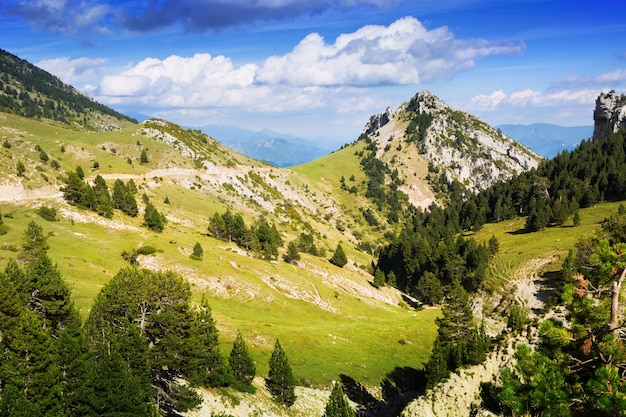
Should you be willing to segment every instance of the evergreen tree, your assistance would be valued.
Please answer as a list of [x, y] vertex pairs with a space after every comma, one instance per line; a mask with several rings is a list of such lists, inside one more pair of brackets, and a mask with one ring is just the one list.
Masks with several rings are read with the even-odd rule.
[[26, 168], [23, 162], [22, 161], [18, 161], [16, 165], [17, 176], [19, 177], [23, 177], [26, 170]]
[[199, 242], [196, 242], [193, 249], [193, 253], [189, 256], [193, 259], [196, 260], [202, 260], [203, 256], [203, 249]]
[[149, 160], [145, 149], [143, 149], [140, 156], [140, 162], [141, 164], [145, 164], [149, 162]]
[[224, 239], [227, 234], [226, 225], [223, 218], [219, 213], [215, 212], [213, 216], [210, 218], [208, 228], [208, 233], [212, 236], [217, 239]]
[[248, 352], [248, 350], [244, 340], [240, 332], [238, 332], [229, 357], [229, 363], [234, 377], [236, 381], [244, 385], [250, 385], [255, 377], [256, 370], [253, 359]]
[[82, 181], [85, 177], [85, 174], [83, 168], [81, 166], [77, 166], [75, 170], [75, 172]]
[[64, 199], [73, 204], [79, 204], [83, 200], [83, 196], [85, 189], [86, 184], [84, 182], [76, 172], [68, 172], [65, 178], [64, 177], [65, 186], [61, 188], [63, 195]]
[[325, 411], [322, 417], [355, 417], [356, 415], [354, 411], [351, 407], [344, 394], [340, 383], [337, 381], [334, 385], [329, 398], [326, 404]]
[[43, 233], [43, 228], [33, 221], [30, 221], [25, 232], [24, 233], [22, 246], [18, 256], [18, 260], [27, 264], [34, 262], [38, 258], [41, 253], [46, 253], [49, 247], [47, 240]]
[[[96, 387], [102, 387], [113, 396], [125, 394], [116, 390], [116, 385], [132, 388], [133, 398], [143, 407], [155, 402], [162, 411], [172, 408], [182, 412], [199, 404], [191, 391], [179, 385], [179, 377], [194, 381], [197, 374], [207, 369], [206, 362], [193, 362], [208, 349], [217, 349], [207, 343], [211, 331], [206, 331], [206, 314], [196, 316], [190, 308], [191, 289], [188, 282], [171, 272], [154, 272], [130, 267], [121, 270], [101, 291], [96, 299], [85, 327], [96, 362], [96, 370], [98, 377], [106, 371], [111, 373], [110, 377], [96, 378]], [[128, 400], [120, 398], [120, 403]]]
[[348, 261], [347, 257], [340, 243], [338, 245], [331, 259], [330, 258], [330, 263], [339, 267], [342, 267], [346, 265]]
[[419, 280], [416, 286], [416, 296], [423, 303], [432, 305], [440, 303], [444, 296], [443, 288], [438, 278], [430, 271], [426, 271], [422, 277]]
[[384, 272], [380, 269], [376, 268], [374, 275], [374, 282], [373, 280], [374, 285], [378, 288], [385, 286], [386, 281]]
[[186, 355], [189, 358], [183, 368], [184, 373], [192, 384], [210, 387], [220, 387], [229, 385], [232, 381], [232, 376], [226, 360], [221, 353], [218, 342], [218, 331], [209, 306], [207, 301], [203, 298], [200, 306], [194, 313], [189, 332], [189, 336], [185, 344], [187, 351]]
[[293, 376], [291, 367], [286, 354], [277, 339], [275, 343], [275, 346], [269, 361], [269, 372], [266, 381], [267, 388], [275, 399], [279, 402], [289, 407], [295, 402], [295, 380]]
[[107, 218], [111, 218], [113, 213], [113, 203], [111, 197], [109, 193], [108, 187], [105, 181], [101, 175], [97, 175], [94, 181], [93, 189], [96, 199], [96, 210], [98, 213], [100, 215]]
[[291, 264], [295, 264], [297, 262], [296, 261], [300, 260], [300, 255], [298, 250], [298, 246], [296, 242], [297, 241], [291, 241], [288, 245], [287, 252], [283, 255], [283, 259], [287, 262]]
[[166, 220], [164, 215], [160, 213], [152, 203], [148, 201], [145, 208], [144, 215], [144, 225], [148, 227], [151, 230], [157, 232], [162, 232], [164, 228], [165, 222]]
[[111, 196], [114, 208], [119, 210], [123, 210], [125, 203], [125, 197], [127, 193], [126, 187], [123, 181], [118, 179], [114, 182], [113, 189]]
[[129, 193], [134, 195], [137, 194], [138, 190], [136, 185], [133, 179], [131, 177], [126, 184], [126, 187]]

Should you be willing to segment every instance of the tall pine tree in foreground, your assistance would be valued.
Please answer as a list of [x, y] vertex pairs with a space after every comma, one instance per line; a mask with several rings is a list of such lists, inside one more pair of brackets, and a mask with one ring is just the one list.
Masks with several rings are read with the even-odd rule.
[[341, 385], [341, 383], [337, 382], [334, 385], [331, 393], [325, 408], [325, 412], [323, 417], [355, 417], [355, 411], [350, 407], [349, 403], [344, 395]]
[[295, 402], [295, 380], [293, 376], [291, 367], [286, 354], [277, 339], [275, 343], [275, 346], [269, 362], [269, 372], [266, 381], [267, 388], [275, 399], [281, 403], [289, 407]]

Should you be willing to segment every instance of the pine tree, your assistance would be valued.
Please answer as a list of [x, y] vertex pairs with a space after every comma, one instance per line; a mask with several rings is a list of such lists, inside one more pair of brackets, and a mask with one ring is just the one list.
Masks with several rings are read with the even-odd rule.
[[300, 260], [300, 256], [297, 243], [295, 241], [291, 241], [288, 245], [287, 252], [283, 255], [283, 259], [287, 262], [291, 264], [295, 264], [297, 260]]
[[114, 208], [123, 211], [123, 207], [125, 206], [125, 197], [127, 193], [126, 187], [122, 180], [118, 179], [114, 183], [112, 192], [111, 196]]
[[18, 161], [16, 167], [16, 169], [18, 177], [20, 177], [24, 176], [24, 173], [26, 170], [24, 163], [22, 161]]
[[193, 384], [211, 387], [220, 387], [229, 385], [232, 381], [232, 376], [226, 360], [223, 356], [219, 348], [218, 337], [218, 331], [208, 302], [203, 298], [200, 306], [194, 313], [189, 332], [189, 336], [185, 344], [187, 351], [186, 355], [189, 358], [183, 367], [183, 371], [188, 380]]
[[145, 149], [143, 149], [140, 156], [140, 162], [141, 164], [145, 164], [149, 162], [149, 160]]
[[327, 403], [326, 404], [325, 411], [323, 417], [355, 417], [355, 412], [351, 407], [344, 394], [340, 383], [336, 382], [334, 385], [331, 393]]
[[[97, 364], [95, 385], [111, 395], [124, 395], [117, 386], [127, 387], [133, 390], [133, 402], [140, 401], [144, 405], [156, 402], [162, 411], [173, 407], [178, 411], [184, 411], [198, 404], [198, 398], [178, 383], [180, 377], [194, 381], [190, 368], [203, 373], [210, 369], [206, 362], [214, 357], [207, 353], [209, 348], [217, 351], [216, 344], [205, 343], [213, 337], [213, 333], [207, 325], [206, 315], [195, 315], [190, 306], [191, 290], [188, 282], [172, 272], [155, 272], [130, 267], [123, 269], [105, 285], [96, 299], [85, 327]], [[99, 378], [105, 371], [112, 372], [112, 377]], [[119, 398], [120, 402], [130, 403], [131, 399]], [[202, 362], [193, 362], [200, 357]], [[103, 403], [104, 407], [114, 405]]]
[[339, 267], [342, 267], [346, 265], [348, 261], [345, 253], [340, 243], [338, 245], [331, 259], [330, 258], [330, 263]]
[[165, 221], [165, 217], [160, 213], [152, 203], [148, 201], [145, 208], [144, 217], [144, 225], [148, 227], [151, 230], [157, 232], [162, 232], [164, 228]]
[[277, 339], [269, 363], [269, 372], [266, 381], [267, 388], [275, 399], [281, 403], [289, 407], [295, 402], [295, 380], [293, 376], [291, 367], [286, 354]]
[[35, 221], [30, 221], [24, 234], [22, 247], [18, 256], [18, 260], [27, 264], [36, 260], [41, 252], [45, 253], [49, 248], [46, 237], [43, 234], [43, 229]]
[[203, 249], [199, 242], [196, 242], [194, 246], [192, 255], [190, 255], [191, 258], [195, 260], [202, 260], [203, 256]]
[[111, 197], [109, 193], [107, 184], [101, 175], [97, 175], [95, 179], [93, 188], [96, 199], [96, 210], [98, 214], [104, 217], [108, 218], [112, 217], [113, 203]]
[[415, 288], [417, 297], [423, 303], [431, 305], [438, 304], [443, 299], [444, 295], [443, 288], [438, 278], [430, 271], [426, 271], [419, 280]]
[[375, 286], [379, 288], [383, 287], [386, 283], [385, 274], [381, 269], [377, 268], [374, 274], [374, 278], [373, 282]]
[[235, 380], [244, 385], [250, 385], [255, 377], [256, 369], [252, 357], [249, 355], [247, 347], [243, 338], [240, 332], [238, 332], [229, 357], [229, 363]]

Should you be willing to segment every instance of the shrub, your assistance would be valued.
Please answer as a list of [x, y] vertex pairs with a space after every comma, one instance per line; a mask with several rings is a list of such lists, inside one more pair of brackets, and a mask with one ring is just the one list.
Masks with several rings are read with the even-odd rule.
[[56, 209], [45, 206], [41, 206], [37, 211], [37, 214], [45, 220], [50, 221], [56, 221], [58, 220], [56, 216], [57, 213]]
[[149, 245], [145, 245], [140, 247], [136, 250], [138, 254], [145, 255], [149, 255], [154, 253], [157, 251], [155, 247]]

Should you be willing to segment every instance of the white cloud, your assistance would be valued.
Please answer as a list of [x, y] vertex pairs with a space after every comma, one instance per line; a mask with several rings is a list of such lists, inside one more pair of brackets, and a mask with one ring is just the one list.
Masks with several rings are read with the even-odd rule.
[[83, 57], [75, 59], [71, 59], [68, 57], [59, 57], [61, 58], [48, 59], [37, 62], [35, 65], [57, 76], [64, 82], [78, 87], [82, 84], [91, 81], [99, 75], [98, 66], [102, 65], [107, 60], [103, 59], [94, 59]]
[[414, 84], [425, 81], [448, 77], [456, 73], [473, 67], [477, 58], [493, 55], [514, 54], [524, 52], [523, 44], [507, 43], [493, 43], [483, 40], [457, 40], [446, 26], [429, 31], [414, 17], [404, 17], [387, 26], [367, 25], [353, 33], [340, 35], [333, 44], [326, 43], [320, 35], [315, 33], [308, 35], [290, 52], [284, 55], [269, 57], [258, 71], [257, 81], [268, 84], [284, 84], [296, 86], [322, 86], [343, 85], [364, 86], [380, 84]]
[[106, 103], [116, 97], [128, 97], [128, 102], [136, 101], [153, 106], [197, 107], [202, 106], [223, 106], [244, 104], [247, 99], [267, 95], [267, 88], [253, 85], [257, 65], [253, 64], [235, 66], [230, 59], [223, 56], [213, 57], [209, 54], [197, 54], [191, 57], [171, 56], [163, 60], [147, 58], [132, 67], [117, 74], [104, 77], [100, 84], [98, 94]]
[[506, 95], [503, 90], [497, 90], [488, 95], [482, 94], [476, 96], [470, 99], [470, 103], [471, 107], [475, 109], [488, 110], [492, 110], [496, 108], [502, 101], [506, 99]]
[[524, 107], [528, 106], [539, 107], [561, 106], [565, 105], [576, 104], [574, 105], [593, 103], [601, 90], [595, 89], [591, 89], [547, 91], [539, 91], [528, 88], [514, 91], [508, 95], [502, 90], [497, 90], [489, 94], [480, 94], [470, 98], [468, 108], [472, 110], [489, 111], [498, 110], [505, 107]]

